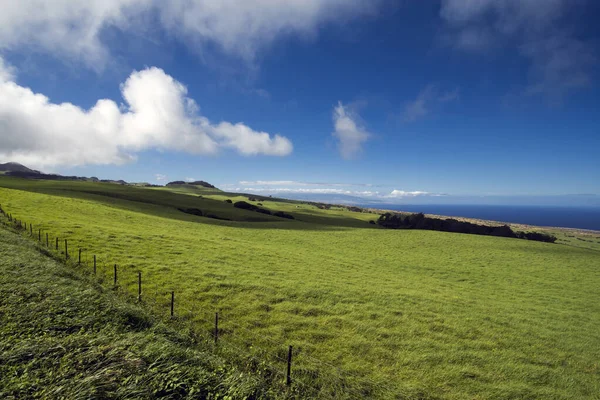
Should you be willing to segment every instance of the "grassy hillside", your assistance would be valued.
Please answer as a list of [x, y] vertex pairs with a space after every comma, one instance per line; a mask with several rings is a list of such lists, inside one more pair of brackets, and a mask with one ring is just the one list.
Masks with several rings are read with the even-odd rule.
[[[208, 331], [215, 311], [220, 311], [223, 340], [279, 366], [289, 344], [295, 345], [294, 374], [297, 385], [314, 388], [318, 397], [418, 398], [422, 399], [507, 398], [594, 399], [600, 391], [600, 306], [596, 300], [600, 283], [600, 254], [595, 250], [520, 240], [426, 231], [369, 229], [373, 215], [336, 209], [331, 211], [289, 202], [265, 203], [266, 207], [293, 212], [298, 219], [291, 221], [235, 209], [222, 201], [227, 193], [210, 193], [211, 199], [159, 190], [81, 183], [25, 182], [0, 177], [0, 204], [8, 211], [54, 237], [69, 238], [71, 248], [83, 247], [86, 262], [96, 253], [100, 264], [99, 274], [110, 284], [113, 263], [119, 264], [121, 287], [135, 293], [137, 272], [144, 272], [146, 298], [156, 299], [155, 312], [167, 314], [170, 290], [177, 292], [178, 306], [189, 311], [199, 329]], [[172, 202], [201, 208], [216, 205], [235, 216], [236, 221], [222, 221], [180, 213]]]
[[45, 255], [30, 241], [0, 226], [0, 399], [60, 398], [68, 399], [147, 398], [165, 397], [170, 398], [241, 398], [248, 396], [270, 398], [263, 382], [251, 376], [242, 374], [209, 351], [202, 351], [186, 337], [167, 327], [140, 308], [126, 303], [66, 266]]

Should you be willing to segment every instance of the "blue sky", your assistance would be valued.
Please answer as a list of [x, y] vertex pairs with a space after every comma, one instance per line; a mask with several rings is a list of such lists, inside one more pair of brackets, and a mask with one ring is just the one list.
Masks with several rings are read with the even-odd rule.
[[233, 1], [199, 0], [189, 1], [121, 0], [63, 1], [43, 6], [32, 0], [17, 2], [0, 0], [4, 12], [0, 19], [0, 161], [16, 161], [46, 171], [162, 184], [172, 180], [203, 179], [225, 189], [279, 194], [348, 195], [388, 202], [448, 201], [449, 195], [464, 202], [479, 196], [533, 197], [574, 194], [600, 194], [600, 125], [598, 75], [600, 29], [596, 23], [600, 5], [592, 0], [369, 1], [349, 0]]

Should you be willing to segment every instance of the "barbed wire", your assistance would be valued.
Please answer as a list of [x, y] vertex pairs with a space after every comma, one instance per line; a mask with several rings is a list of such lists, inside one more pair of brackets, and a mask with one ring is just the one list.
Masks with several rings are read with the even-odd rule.
[[[313, 384], [306, 383], [301, 375], [310, 367], [316, 367], [318, 371], [326, 370], [325, 374], [320, 372], [317, 376], [329, 379], [335, 377], [339, 384], [348, 395], [353, 393], [362, 398], [364, 392], [350, 385], [348, 378], [391, 392], [395, 391], [393, 387], [381, 381], [376, 381], [363, 374], [343, 369], [338, 366], [310, 355], [307, 351], [298, 352], [297, 347], [295, 359], [303, 360], [301, 365], [295, 364], [295, 372], [292, 381], [312, 391], [316, 390]], [[231, 333], [221, 330], [224, 326], [237, 329], [247, 335], [248, 339], [241, 341], [262, 344], [267, 343], [276, 348], [284, 348], [285, 344], [265, 336], [259, 336], [253, 331], [226, 317], [226, 314], [219, 313], [219, 328], [218, 344], [213, 346], [225, 351], [233, 349], [238, 352], [236, 359], [245, 358], [253, 361], [267, 368], [274, 374], [282, 377], [286, 376], [282, 371], [263, 359], [259, 359], [248, 349], [234, 343], [233, 329]], [[25, 232], [33, 239], [37, 238], [36, 242], [43, 248], [54, 253], [54, 257], [68, 265], [80, 267], [84, 266], [86, 271], [90, 273], [90, 260], [89, 255], [93, 251], [86, 247], [71, 247], [67, 250], [59, 244], [58, 247], [49, 240], [46, 242], [41, 239], [40, 232], [51, 233], [42, 228], [49, 225], [41, 222], [37, 237], [33, 233], [31, 220], [27, 231], [28, 223], [8, 213], [0, 206], [0, 214], [8, 219], [8, 223], [2, 218], [3, 224]], [[209, 329], [203, 330], [198, 330], [198, 322], [204, 322], [210, 326], [214, 324], [214, 320], [204, 318], [199, 311], [185, 307], [185, 301], [181, 304], [177, 304], [176, 309], [188, 314], [178, 313], [176, 318], [166, 319], [167, 323], [181, 326], [185, 324], [190, 332], [195, 336], [201, 337], [209, 343], [215, 338], [208, 333]], [[155, 290], [142, 289], [141, 305], [145, 305], [159, 316], [168, 312], [160, 312], [171, 303], [167, 297], [173, 292], [169, 290], [159, 291], [153, 283], [144, 283]], [[124, 264], [120, 266], [117, 263], [117, 284], [112, 288], [121, 295], [131, 299], [136, 298], [138, 294], [129, 292], [129, 288], [137, 286], [137, 274], [139, 270], [135, 269], [135, 274], [130, 274], [133, 265]], [[110, 283], [111, 270], [114, 264], [104, 260], [96, 259], [96, 280], [101, 284]], [[288, 363], [287, 359], [277, 354], [251, 344], [252, 351], [257, 351], [268, 359]], [[55, 237], [55, 243], [60, 237], [68, 241], [67, 235], [60, 232]], [[84, 258], [79, 262], [78, 253], [80, 248]], [[199, 305], [188, 299], [188, 304], [195, 306]], [[77, 254], [77, 260], [73, 260], [73, 254]], [[77, 250], [72, 254], [71, 249]]]

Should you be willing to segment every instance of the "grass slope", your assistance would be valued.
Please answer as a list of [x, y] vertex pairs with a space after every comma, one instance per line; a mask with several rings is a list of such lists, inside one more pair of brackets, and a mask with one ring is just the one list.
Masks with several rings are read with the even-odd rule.
[[31, 242], [0, 226], [0, 399], [37, 398], [188, 398], [237, 398], [266, 396], [259, 380], [240, 373], [209, 352], [198, 351], [190, 340], [160, 323], [142, 309], [125, 303], [66, 266], [41, 253]]
[[[295, 345], [294, 373], [298, 384], [315, 390], [310, 397], [426, 399], [513, 399], [522, 398], [575, 399], [596, 398], [600, 390], [600, 304], [596, 301], [600, 279], [600, 260], [598, 251], [529, 241], [438, 232], [367, 229], [295, 221], [225, 222], [174, 213], [172, 207], [155, 202], [154, 190], [146, 189], [146, 201], [135, 202], [118, 197], [80, 195], [72, 185], [73, 198], [36, 193], [42, 190], [29, 182], [25, 191], [0, 188], [0, 202], [7, 211], [60, 238], [69, 237], [72, 248], [81, 246], [87, 259], [97, 253], [104, 279], [111, 280], [112, 263], [119, 263], [122, 287], [134, 292], [137, 270], [144, 274], [148, 296], [156, 298], [156, 312], [167, 313], [169, 291], [175, 290], [181, 308], [192, 309], [198, 328], [208, 330], [214, 311], [220, 311], [223, 340], [281, 365], [289, 343]], [[315, 215], [319, 222], [328, 218], [352, 225], [371, 214], [333, 212], [326, 216]], [[145, 195], [134, 191], [128, 198]]]

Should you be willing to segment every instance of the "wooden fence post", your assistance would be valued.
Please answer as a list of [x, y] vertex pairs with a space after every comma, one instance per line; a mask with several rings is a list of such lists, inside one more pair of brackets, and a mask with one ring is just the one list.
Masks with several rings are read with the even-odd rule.
[[117, 264], [114, 264], [114, 285], [116, 288], [117, 284]]
[[80, 247], [78, 250], [78, 265], [81, 265], [81, 253], [82, 251]]
[[56, 251], [60, 250], [59, 249], [58, 245], [59, 239], [60, 238], [56, 237], [56, 244], [55, 248], [56, 246]]
[[94, 255], [93, 258], [93, 270], [95, 276], [97, 271], [96, 266], [96, 255]]
[[138, 302], [141, 302], [142, 300], [142, 274], [140, 270], [138, 273]]
[[67, 239], [64, 240], [65, 246], [65, 259], [68, 259], [69, 258], [68, 251], [68, 244]]
[[170, 310], [171, 318], [175, 317], [174, 316], [174, 291], [172, 291], [171, 294], [171, 306]]
[[41, 229], [40, 227], [38, 234], [38, 241], [41, 242]]
[[214, 337], [215, 345], [217, 344], [218, 340], [218, 329], [219, 315], [217, 311], [215, 314], [215, 322]]
[[46, 243], [48, 249], [49, 246], [49, 235], [50, 234], [46, 233]]
[[288, 354], [287, 367], [287, 371], [286, 382], [287, 386], [290, 386], [292, 381], [291, 378], [291, 373], [292, 355], [292, 351], [293, 349], [291, 345], [289, 347]]

